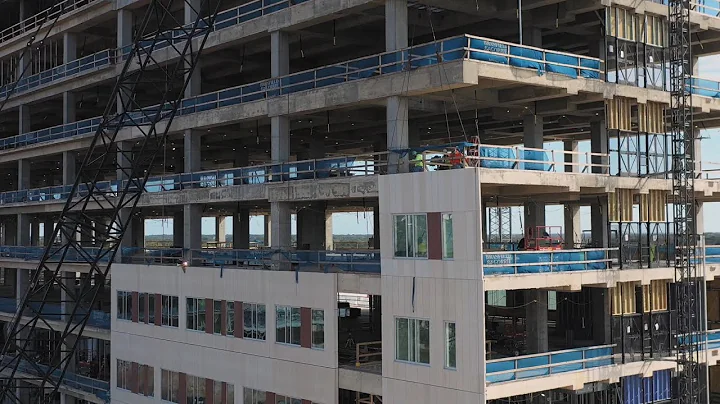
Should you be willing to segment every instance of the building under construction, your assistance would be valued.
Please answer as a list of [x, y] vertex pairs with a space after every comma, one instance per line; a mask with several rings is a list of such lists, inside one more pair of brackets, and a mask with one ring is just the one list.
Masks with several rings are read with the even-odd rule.
[[[151, 0], [0, 0], [0, 297], [0, 403], [362, 404], [445, 403], [587, 404], [720, 403], [720, 247], [705, 244], [703, 204], [720, 200], [720, 176], [710, 163], [715, 151], [701, 149], [701, 130], [720, 127], [720, 82], [703, 77], [697, 60], [720, 52], [720, 3], [715, 0]], [[334, 244], [333, 214], [350, 212], [372, 218], [367, 245]], [[169, 240], [150, 238], [160, 225]]]

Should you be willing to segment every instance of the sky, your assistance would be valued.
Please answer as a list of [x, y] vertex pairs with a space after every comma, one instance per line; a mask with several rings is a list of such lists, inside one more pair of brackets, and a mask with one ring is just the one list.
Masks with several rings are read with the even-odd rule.
[[[337, 235], [354, 234], [372, 234], [373, 218], [372, 212], [364, 213], [333, 213], [333, 233]], [[701, 131], [702, 138], [701, 142], [702, 154], [701, 159], [704, 163], [704, 167], [720, 168], [720, 130], [714, 129]], [[699, 68], [700, 76], [705, 79], [720, 81], [720, 55], [716, 56], [700, 58]], [[720, 214], [720, 203], [705, 203], [704, 208], [704, 223], [706, 232], [720, 232]], [[156, 235], [161, 234], [172, 235], [172, 218], [163, 220], [147, 220], [146, 225], [146, 234]], [[546, 226], [564, 226], [563, 207], [559, 205], [551, 205], [546, 207]], [[264, 234], [263, 218], [254, 216], [250, 221], [250, 234]], [[215, 218], [202, 218], [202, 234], [215, 234]], [[590, 227], [590, 208], [581, 208], [581, 228], [587, 231]], [[522, 210], [518, 208], [513, 210], [513, 229], [521, 229]], [[545, 143], [546, 149], [562, 150], [562, 143]], [[589, 141], [579, 145], [581, 152], [589, 151]], [[292, 220], [292, 234], [296, 234], [296, 225], [294, 214]], [[232, 233], [232, 226], [229, 220], [226, 229], [227, 234]], [[720, 172], [716, 175], [720, 178]], [[713, 162], [717, 164], [707, 164]]]

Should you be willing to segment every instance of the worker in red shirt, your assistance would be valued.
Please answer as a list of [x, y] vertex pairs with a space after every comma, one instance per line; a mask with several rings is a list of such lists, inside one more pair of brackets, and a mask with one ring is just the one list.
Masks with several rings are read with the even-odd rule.
[[453, 169], [459, 168], [463, 168], [463, 158], [464, 158], [463, 154], [459, 151], [457, 147], [455, 147], [451, 152], [449, 156], [449, 158], [450, 164]]

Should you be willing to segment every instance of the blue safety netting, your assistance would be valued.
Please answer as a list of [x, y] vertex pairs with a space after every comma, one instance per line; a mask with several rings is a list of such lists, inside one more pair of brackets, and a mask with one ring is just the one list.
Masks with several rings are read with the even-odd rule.
[[543, 74], [545, 70], [545, 65], [543, 62], [543, 51], [516, 46], [510, 46], [510, 54], [514, 56], [520, 56], [518, 57], [510, 57], [510, 65], [512, 66], [524, 68], [530, 68], [536, 70], [538, 74]]
[[[524, 160], [539, 161], [541, 162], [548, 161], [548, 157], [546, 151], [534, 150], [521, 150], [522, 154], [523, 154], [522, 159]], [[522, 162], [520, 165], [519, 169], [541, 171], [548, 171], [552, 168], [550, 163], [544, 163]]]
[[511, 160], [516, 158], [514, 150], [515, 149], [494, 147], [480, 147], [479, 154], [481, 158], [481, 167], [487, 168], [506, 169], [512, 169], [515, 163], [513, 161], [493, 160], [487, 160], [482, 158], [499, 158]]

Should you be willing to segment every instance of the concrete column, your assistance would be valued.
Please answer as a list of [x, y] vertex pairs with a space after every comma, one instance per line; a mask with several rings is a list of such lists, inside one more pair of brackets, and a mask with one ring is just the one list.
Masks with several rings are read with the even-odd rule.
[[544, 131], [543, 122], [543, 118], [540, 116], [530, 114], [523, 116], [523, 132], [524, 146], [530, 148], [535, 148], [540, 149], [544, 148], [543, 129]]
[[186, 249], [200, 249], [202, 244], [201, 234], [202, 212], [202, 205], [196, 204], [188, 204], [183, 206], [183, 238], [184, 242], [183, 247]]
[[16, 240], [18, 246], [30, 246], [30, 225], [30, 216], [27, 214], [16, 214], [17, 222], [17, 236]]
[[137, 214], [132, 218], [131, 231], [133, 246], [140, 248], [144, 248], [145, 230], [145, 218], [141, 214]]
[[610, 344], [611, 342], [611, 320], [610, 301], [608, 289], [600, 288], [590, 288], [592, 305], [592, 332], [595, 344], [599, 345]]
[[[133, 43], [133, 16], [131, 10], [125, 9], [121, 9], [117, 11], [117, 47], [123, 49], [120, 51], [124, 54], [130, 52], [130, 48]], [[129, 101], [130, 93], [122, 91], [124, 92], [118, 94], [117, 103], [117, 112], [120, 113], [124, 112], [124, 107]]]
[[548, 292], [545, 290], [535, 289], [525, 290], [526, 318], [526, 343], [528, 354], [540, 353], [548, 351]]
[[44, 245], [47, 246], [48, 244], [53, 242], [52, 237], [53, 239], [54, 227], [54, 220], [50, 219], [44, 222]]
[[184, 169], [185, 173], [197, 172], [201, 170], [201, 138], [200, 134], [191, 130], [186, 130], [184, 134]]
[[29, 269], [22, 269], [18, 268], [16, 274], [16, 298], [22, 298], [25, 294], [29, 286]]
[[[188, 85], [185, 90], [185, 98], [201, 94], [201, 70], [198, 62], [195, 67], [189, 80]], [[199, 14], [200, 10], [201, 0], [184, 0], [184, 24], [191, 24], [195, 22]]]
[[62, 283], [66, 289], [61, 288], [61, 313], [64, 321], [69, 320], [73, 309], [74, 303], [76, 300], [77, 289], [76, 282], [76, 273], [63, 271], [61, 274], [62, 276]]
[[40, 224], [38, 220], [37, 219], [33, 219], [30, 223], [30, 245], [33, 246], [40, 246], [40, 242], [39, 231]]
[[18, 160], [18, 190], [30, 189], [30, 161], [25, 159], [20, 159], [22, 160]]
[[325, 250], [334, 250], [334, 241], [333, 226], [333, 222], [332, 213], [326, 211], [325, 216]]
[[238, 209], [238, 212], [233, 215], [233, 249], [250, 249], [250, 213], [249, 209]]
[[408, 7], [407, 0], [387, 0], [385, 3], [385, 31], [386, 51], [394, 51], [408, 47]]
[[[544, 132], [543, 117], [532, 114], [528, 114], [523, 117], [523, 136], [524, 146], [528, 148], [539, 149], [544, 149]], [[540, 202], [531, 201], [524, 204], [524, 221], [525, 229], [523, 229], [526, 239], [528, 243], [527, 237], [532, 233], [532, 237], [537, 237], [537, 226], [545, 226], [545, 204]]]
[[[604, 119], [596, 121], [592, 121], [590, 125], [591, 139], [591, 153], [597, 153], [608, 154], [609, 148], [608, 137]], [[605, 166], [609, 164], [609, 157], [593, 156], [592, 159], [592, 164], [600, 164]], [[597, 174], [608, 173], [608, 169], [601, 166], [592, 166], [592, 172]]]
[[182, 248], [184, 245], [184, 213], [184, 211], [176, 212], [173, 216], [173, 248]]
[[289, 42], [288, 33], [281, 31], [273, 31], [271, 34], [271, 77], [277, 77], [289, 74]]
[[528, 18], [523, 21], [523, 44], [527, 46], [542, 47], [542, 30], [533, 24], [532, 20]]
[[[226, 227], [228, 216], [217, 216], [216, 219], [216, 238], [218, 243], [226, 243], [226, 237], [227, 231]], [[220, 245], [217, 246], [220, 247]]]
[[372, 248], [379, 250], [380, 248], [380, 214], [378, 206], [373, 206], [373, 244]]
[[564, 155], [565, 167], [564, 171], [569, 173], [572, 172], [580, 172], [580, 154], [568, 154], [570, 153], [579, 153], [579, 143], [576, 141], [565, 141], [563, 142], [565, 154]]
[[400, 173], [409, 171], [408, 155], [395, 152], [393, 150], [404, 150], [409, 148], [408, 99], [400, 97], [389, 97], [387, 100], [386, 114], [387, 136], [387, 148], [390, 153], [388, 155], [388, 173]]
[[595, 248], [606, 248], [609, 246], [608, 223], [608, 207], [607, 196], [598, 201], [594, 202], [591, 206], [591, 236], [594, 249]]
[[281, 202], [271, 202], [270, 236], [270, 244], [273, 249], [289, 249], [291, 245], [291, 211], [289, 203]]
[[75, 152], [71, 151], [66, 151], [62, 153], [63, 159], [63, 185], [69, 185], [74, 184], [76, 177], [76, 157]]
[[272, 238], [271, 237], [272, 228], [271, 227], [271, 216], [269, 215], [263, 215], [264, 226], [263, 241], [263, 246], [266, 247], [270, 247]]
[[302, 250], [325, 250], [326, 236], [326, 215], [324, 203], [311, 203], [297, 211], [297, 249]]
[[76, 59], [77, 59], [77, 46], [76, 33], [66, 32], [63, 35], [63, 63], [68, 63]]
[[19, 111], [18, 119], [19, 119], [18, 133], [22, 134], [27, 133], [31, 131], [31, 126], [30, 109], [29, 105], [20, 105], [18, 109]]
[[119, 252], [122, 257], [122, 248], [139, 248], [137, 237], [136, 239], [137, 231], [134, 227], [137, 223], [137, 220], [130, 216], [130, 208], [120, 210], [119, 220], [121, 224], [128, 223], [125, 231], [125, 235], [122, 239], [121, 244], [121, 248]]
[[129, 179], [131, 168], [130, 158], [132, 157], [132, 142], [117, 142], [117, 149], [116, 160], [118, 166], [124, 168], [122, 169], [118, 168], [116, 171], [116, 178], [119, 180], [125, 180]]
[[582, 241], [581, 216], [580, 215], [580, 205], [575, 203], [569, 203], [564, 205], [564, 233], [565, 231], [564, 240], [564, 248], [570, 249], [571, 248], [580, 248]]
[[74, 93], [68, 91], [63, 93], [63, 123], [66, 124], [71, 123], [76, 121], [76, 98]]

